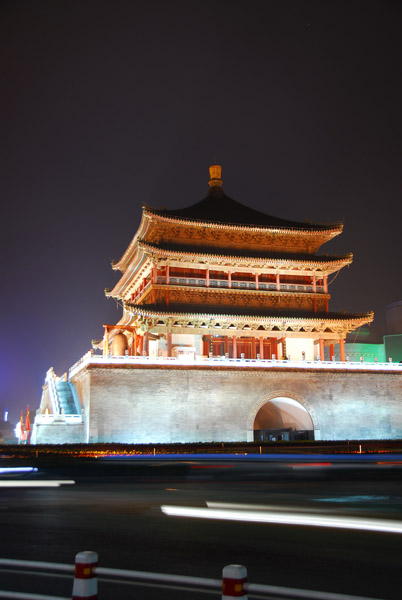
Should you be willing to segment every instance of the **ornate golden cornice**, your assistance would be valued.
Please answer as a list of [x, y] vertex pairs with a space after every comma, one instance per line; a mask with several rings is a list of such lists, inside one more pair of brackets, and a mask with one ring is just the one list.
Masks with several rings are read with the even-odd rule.
[[242, 256], [219, 254], [182, 250], [171, 250], [159, 247], [158, 245], [149, 243], [141, 239], [138, 243], [139, 248], [149, 255], [155, 258], [171, 258], [196, 261], [213, 264], [213, 261], [220, 265], [224, 263], [227, 267], [230, 262], [234, 263], [234, 267], [240, 263], [245, 265], [254, 264], [254, 268], [272, 266], [277, 269], [283, 266], [288, 268], [293, 265], [302, 266], [305, 268], [313, 268], [330, 266], [331, 267], [339, 265], [339, 268], [351, 264], [353, 260], [353, 253], [341, 256], [328, 257], [326, 260], [310, 260], [294, 258], [274, 258]]
[[262, 331], [292, 332], [321, 333], [348, 332], [373, 321], [374, 316], [373, 312], [356, 315], [341, 316], [324, 318], [320, 316], [315, 317], [273, 315], [269, 316], [257, 316], [246, 313], [242, 315], [192, 312], [165, 311], [155, 310], [142, 306], [125, 304], [125, 311], [134, 317], [149, 322], [150, 328], [160, 325], [174, 327], [189, 327], [211, 329], [243, 330], [243, 335], [250, 331], [262, 329]]
[[343, 223], [339, 222], [332, 225], [325, 226], [315, 229], [307, 228], [287, 228], [279, 226], [275, 226], [263, 227], [255, 225], [246, 225], [208, 221], [163, 215], [158, 211], [147, 206], [143, 206], [143, 214], [156, 221], [182, 225], [207, 228], [216, 228], [228, 231], [242, 231], [253, 232], [270, 233], [274, 234], [280, 232], [295, 235], [307, 235], [312, 237], [325, 234], [332, 234], [337, 235], [343, 231]]

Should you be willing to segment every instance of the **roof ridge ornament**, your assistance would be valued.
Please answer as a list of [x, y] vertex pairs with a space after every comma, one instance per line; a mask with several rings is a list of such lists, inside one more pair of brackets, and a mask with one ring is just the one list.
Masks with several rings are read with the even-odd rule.
[[210, 177], [209, 184], [210, 188], [212, 188], [216, 187], [221, 188], [223, 183], [221, 176], [222, 169], [221, 165], [215, 164], [214, 164], [209, 167], [209, 171]]

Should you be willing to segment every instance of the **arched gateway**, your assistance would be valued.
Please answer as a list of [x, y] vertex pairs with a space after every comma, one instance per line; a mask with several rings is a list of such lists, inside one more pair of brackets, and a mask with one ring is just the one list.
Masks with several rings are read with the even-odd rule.
[[288, 441], [300, 439], [320, 439], [320, 428], [313, 408], [298, 394], [284, 390], [280, 390], [268, 394], [259, 400], [253, 407], [249, 415], [247, 426], [248, 440], [252, 441]]

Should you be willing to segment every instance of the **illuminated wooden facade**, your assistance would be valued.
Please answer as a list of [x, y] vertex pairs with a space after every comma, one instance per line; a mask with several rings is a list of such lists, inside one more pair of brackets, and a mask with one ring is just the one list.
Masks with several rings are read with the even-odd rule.
[[374, 314], [348, 315], [329, 312], [330, 295], [328, 291], [330, 280], [340, 269], [351, 264], [353, 255], [328, 257], [317, 254], [321, 246], [342, 232], [342, 224], [327, 226], [285, 221], [251, 209], [229, 198], [223, 192], [220, 165], [213, 165], [210, 169], [209, 194], [204, 200], [185, 209], [173, 210], [160, 210], [144, 207], [139, 229], [121, 259], [112, 266], [122, 272], [121, 278], [112, 290], [106, 290], [106, 295], [122, 302], [123, 318], [115, 325], [105, 325], [103, 353], [160, 356], [226, 356], [233, 358], [272, 359], [291, 358], [296, 360], [324, 358], [325, 346], [329, 347], [329, 354], [333, 357], [335, 344], [339, 344], [340, 358], [345, 361], [344, 342], [347, 333], [372, 320]]

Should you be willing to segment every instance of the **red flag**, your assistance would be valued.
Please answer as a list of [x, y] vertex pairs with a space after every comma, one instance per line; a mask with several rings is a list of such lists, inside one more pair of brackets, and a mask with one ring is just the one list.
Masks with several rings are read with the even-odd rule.
[[31, 426], [29, 410], [29, 404], [27, 407], [27, 413], [25, 421], [25, 426], [27, 443], [29, 444], [30, 443], [31, 431]]
[[25, 421], [25, 429], [26, 431], [30, 431], [31, 429], [30, 417], [29, 408], [29, 404], [27, 407], [27, 413]]
[[26, 434], [24, 428], [24, 423], [23, 412], [21, 409], [20, 426], [20, 434], [19, 443], [20, 443], [26, 439]]

